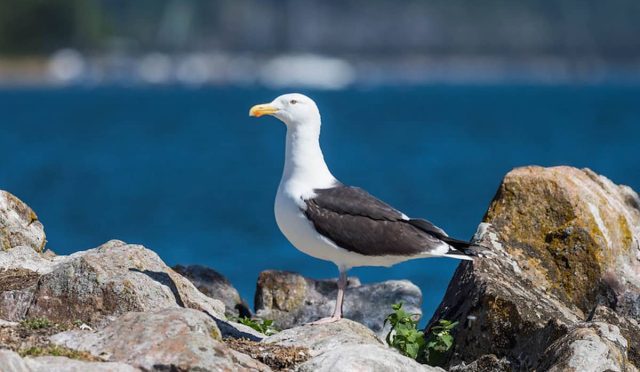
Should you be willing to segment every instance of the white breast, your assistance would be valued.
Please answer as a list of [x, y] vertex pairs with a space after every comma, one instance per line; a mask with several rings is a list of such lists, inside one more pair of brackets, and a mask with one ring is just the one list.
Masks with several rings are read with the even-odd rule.
[[318, 233], [304, 214], [306, 207], [301, 195], [292, 191], [290, 186], [288, 191], [286, 185], [281, 185], [278, 190], [276, 197], [274, 210], [276, 221], [280, 230], [291, 243], [295, 247], [304, 253], [317, 258], [334, 262], [339, 259], [339, 254], [337, 251], [341, 249]]

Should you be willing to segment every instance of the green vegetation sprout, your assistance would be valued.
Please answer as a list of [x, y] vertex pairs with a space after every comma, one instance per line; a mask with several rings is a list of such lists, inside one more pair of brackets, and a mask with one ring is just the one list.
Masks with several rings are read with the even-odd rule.
[[453, 337], [450, 332], [458, 323], [445, 320], [439, 320], [437, 324], [431, 328], [431, 333], [425, 338], [424, 332], [418, 329], [417, 314], [410, 314], [402, 309], [403, 304], [399, 303], [392, 305], [393, 312], [386, 317], [385, 324], [389, 323], [392, 327], [386, 337], [387, 344], [396, 349], [402, 354], [423, 363], [434, 365], [439, 365], [444, 361], [444, 357], [453, 345]]
[[417, 329], [417, 321], [414, 320], [416, 314], [409, 314], [402, 309], [403, 304], [400, 303], [392, 305], [393, 312], [386, 317], [384, 324], [390, 323], [391, 329], [386, 337], [388, 345], [398, 350], [400, 353], [413, 359], [417, 359], [423, 352], [426, 343], [423, 332]]
[[426, 362], [431, 365], [442, 365], [444, 361], [444, 358], [453, 345], [453, 337], [450, 332], [454, 328], [458, 325], [458, 322], [452, 322], [448, 320], [439, 320], [438, 323], [431, 328], [431, 332], [428, 337], [426, 345]]
[[54, 323], [45, 318], [30, 318], [32, 319], [28, 319], [21, 322], [21, 325], [26, 328], [34, 330], [38, 329], [42, 329], [49, 328], [54, 326]]
[[239, 317], [232, 320], [250, 327], [255, 330], [268, 336], [278, 333], [278, 330], [275, 328], [273, 320], [265, 319], [254, 318], [254, 319], [247, 317]]

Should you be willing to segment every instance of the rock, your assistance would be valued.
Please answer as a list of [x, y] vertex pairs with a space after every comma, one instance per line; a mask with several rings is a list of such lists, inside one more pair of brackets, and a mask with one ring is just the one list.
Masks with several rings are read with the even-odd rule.
[[241, 298], [239, 293], [226, 277], [214, 270], [200, 265], [191, 265], [187, 266], [177, 265], [172, 269], [189, 280], [194, 284], [199, 291], [212, 298], [220, 300], [224, 303], [227, 315], [238, 317], [251, 317], [252, 315], [247, 303]]
[[334, 323], [319, 325], [305, 325], [285, 330], [275, 335], [266, 338], [261, 342], [269, 344], [277, 344], [283, 346], [307, 347], [312, 358], [297, 367], [298, 371], [439, 371], [444, 371], [439, 368], [422, 365], [411, 359], [386, 346], [382, 342], [371, 330], [360, 324], [346, 319]]
[[25, 246], [18, 246], [8, 251], [0, 251], [0, 270], [25, 269], [35, 272], [41, 275], [44, 274], [49, 273], [55, 266], [68, 258], [68, 256], [53, 256], [49, 254], [41, 254], [35, 251], [31, 247]]
[[8, 350], [4, 350], [0, 349], [0, 364], [5, 372], [31, 372], [31, 370], [26, 361], [25, 361], [16, 353], [12, 351]]
[[60, 357], [49, 356], [33, 358], [22, 358], [15, 352], [8, 350], [0, 350], [0, 364], [3, 372], [83, 372], [87, 371], [104, 372], [135, 372], [139, 370], [129, 365], [121, 363], [101, 362], [89, 362]]
[[15, 268], [0, 271], [0, 318], [11, 321], [18, 321], [24, 319], [28, 310], [32, 303], [35, 290], [40, 275], [32, 270]]
[[[310, 322], [320, 318], [330, 316], [334, 308], [337, 292], [336, 280], [316, 280], [304, 277], [295, 273], [279, 271], [264, 271], [259, 276], [255, 298], [256, 315], [265, 319], [273, 319], [278, 328], [285, 329]], [[384, 320], [388, 314], [392, 312], [391, 307], [394, 303], [403, 302], [405, 310], [410, 313], [421, 315], [421, 307], [422, 297], [420, 289], [409, 281], [403, 280], [395, 280], [365, 285], [361, 285], [357, 278], [349, 278], [348, 286], [345, 294], [344, 317], [362, 323], [374, 331], [383, 339], [389, 331], [383, 328]]]
[[495, 355], [489, 354], [481, 357], [468, 365], [464, 363], [464, 362], [449, 369], [449, 372], [484, 372], [488, 371], [495, 372], [510, 372], [515, 370], [510, 362], [505, 358], [498, 359]]
[[18, 246], [27, 246], [38, 252], [42, 252], [46, 243], [46, 238], [43, 226], [32, 209], [15, 196], [5, 191], [0, 190], [0, 250], [9, 250]]
[[600, 322], [589, 322], [577, 325], [569, 333], [550, 345], [543, 357], [539, 369], [552, 372], [569, 371], [575, 372], [624, 371], [638, 371], [627, 359], [627, 340], [621, 336], [618, 326]]
[[640, 324], [635, 319], [621, 316], [608, 307], [602, 306], [598, 306], [593, 313], [592, 320], [606, 323], [617, 326], [622, 336], [626, 339], [628, 344], [627, 355], [629, 361], [637, 367], [640, 366]]
[[218, 301], [207, 297], [201, 293], [187, 280], [169, 268], [154, 252], [139, 245], [129, 245], [120, 241], [111, 241], [97, 248], [76, 253], [60, 263], [50, 272], [40, 277], [33, 298], [33, 302], [27, 312], [27, 317], [43, 317], [57, 322], [82, 320], [87, 323], [98, 323], [110, 316], [115, 316], [131, 311], [146, 311], [158, 309], [183, 307], [201, 310], [218, 317], [223, 317], [224, 305]]
[[232, 350], [221, 342], [221, 335], [214, 319], [200, 311], [189, 309], [177, 309], [173, 308], [150, 312], [128, 312], [97, 332], [73, 331], [64, 332], [51, 337], [52, 342], [69, 348], [88, 352], [109, 361], [123, 362], [145, 370], [220, 370], [233, 371], [239, 369], [261, 371], [268, 371], [268, 367], [244, 354]]
[[332, 349], [339, 348], [347, 344], [354, 345], [366, 344], [383, 345], [382, 341], [369, 329], [363, 325], [347, 319], [343, 319], [336, 322], [320, 325], [308, 325], [299, 326], [285, 330], [264, 339], [263, 342], [268, 343], [275, 343], [284, 346], [298, 346], [308, 348], [313, 356]]
[[24, 319], [27, 311], [31, 305], [38, 280], [41, 275], [51, 272], [56, 265], [68, 259], [68, 256], [54, 256], [41, 254], [35, 251], [32, 247], [24, 246], [18, 246], [6, 251], [0, 251], [0, 318], [15, 321]]
[[208, 297], [200, 292], [186, 279], [169, 268], [154, 252], [139, 245], [131, 245], [118, 241], [111, 241], [99, 247], [67, 256], [43, 257], [25, 247], [19, 247], [7, 252], [0, 252], [0, 263], [5, 270], [0, 272], [0, 318], [17, 321], [30, 317], [43, 317], [56, 322], [73, 322], [79, 320], [88, 323], [99, 323], [129, 311], [144, 311], [170, 307], [183, 307], [199, 309], [219, 318], [224, 318], [224, 305], [219, 301]]
[[462, 323], [454, 331], [455, 340], [448, 364], [470, 363], [490, 353], [509, 361], [514, 369], [532, 369], [541, 364], [548, 346], [565, 335], [577, 324], [587, 319], [596, 307], [601, 304], [614, 309], [621, 316], [634, 316], [632, 303], [640, 287], [640, 198], [627, 186], [617, 186], [607, 179], [590, 171], [564, 167], [545, 168], [527, 167], [517, 169], [507, 174], [490, 206], [476, 237], [480, 243], [490, 248], [490, 257], [460, 264], [438, 309], [431, 320], [431, 325], [439, 319], [458, 320]]
[[283, 346], [271, 343], [268, 344], [244, 339], [225, 339], [226, 345], [233, 349], [261, 362], [275, 370], [293, 371], [299, 365], [307, 361], [310, 357], [307, 348], [292, 346]]

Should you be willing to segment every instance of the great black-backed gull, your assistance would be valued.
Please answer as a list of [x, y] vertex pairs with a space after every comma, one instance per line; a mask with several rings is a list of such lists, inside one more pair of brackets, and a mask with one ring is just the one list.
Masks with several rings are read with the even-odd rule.
[[412, 259], [430, 257], [449, 257], [468, 260], [478, 255], [478, 247], [468, 242], [450, 238], [444, 231], [427, 220], [411, 218], [359, 188], [345, 185], [335, 178], [326, 165], [319, 143], [321, 116], [314, 100], [296, 93], [279, 96], [270, 103], [253, 106], [248, 114], [255, 117], [271, 115], [285, 123], [287, 128], [284, 169], [275, 200], [275, 217], [280, 230], [297, 249], [313, 257], [333, 262], [339, 269], [338, 292], [333, 316], [317, 320], [315, 324], [336, 321], [342, 317], [342, 307], [347, 279], [347, 272], [351, 267], [366, 266], [389, 266]]

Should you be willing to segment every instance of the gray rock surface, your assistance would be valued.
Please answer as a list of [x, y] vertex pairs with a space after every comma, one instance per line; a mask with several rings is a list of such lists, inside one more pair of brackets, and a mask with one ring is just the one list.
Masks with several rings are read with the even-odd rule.
[[577, 325], [566, 335], [551, 344], [544, 355], [539, 369], [551, 372], [560, 372], [565, 371], [570, 372], [631, 371], [637, 371], [634, 365], [628, 362], [627, 354], [628, 342], [621, 334], [617, 326], [599, 322], [588, 322]]
[[0, 318], [9, 321], [18, 321], [24, 319], [28, 310], [32, 303], [34, 294], [39, 277], [38, 273], [25, 269], [8, 269], [0, 271]]
[[246, 302], [241, 298], [239, 293], [226, 277], [211, 268], [199, 265], [191, 265], [187, 266], [177, 265], [172, 269], [189, 280], [194, 284], [199, 291], [212, 298], [220, 300], [224, 303], [227, 315], [231, 316], [252, 317], [251, 311]]
[[103, 362], [89, 362], [60, 357], [51, 356], [32, 358], [22, 358], [15, 352], [8, 350], [0, 350], [0, 370], [3, 372], [89, 372], [138, 372], [140, 370], [129, 365], [121, 363]]
[[[259, 275], [255, 300], [256, 314], [260, 317], [274, 320], [277, 327], [285, 329], [310, 322], [331, 315], [334, 307], [337, 293], [337, 287], [336, 280], [314, 280], [295, 273], [279, 271], [264, 271]], [[391, 280], [385, 282], [361, 285], [358, 279], [351, 277], [345, 292], [344, 313], [345, 317], [363, 324], [370, 328], [383, 339], [388, 332], [388, 328], [383, 329], [384, 320], [388, 314], [392, 312], [391, 305], [403, 301], [405, 311], [421, 316], [422, 295], [420, 289], [412, 283], [406, 280]]]
[[334, 323], [319, 325], [306, 325], [288, 329], [263, 340], [262, 343], [271, 343], [286, 346], [298, 346], [308, 348], [312, 358], [297, 367], [297, 371], [373, 371], [444, 371], [439, 368], [422, 365], [411, 359], [384, 345], [380, 339], [368, 328], [358, 323], [345, 319]]
[[130, 245], [114, 239], [97, 248], [75, 253], [69, 256], [50, 256], [41, 255], [26, 246], [17, 247], [7, 252], [0, 252], [0, 282], [0, 315], [3, 319], [17, 321], [29, 317], [43, 317], [60, 322], [71, 322], [79, 320], [89, 323], [100, 322], [129, 311], [142, 311], [170, 307], [186, 307], [202, 310], [223, 319], [224, 306], [220, 301], [207, 297], [199, 291], [186, 279], [169, 268], [154, 252], [139, 245]]
[[26, 246], [18, 246], [6, 251], [0, 251], [0, 270], [25, 269], [35, 272], [41, 275], [48, 273], [58, 264], [68, 259], [69, 256], [57, 256], [43, 253], [43, 254], [36, 252], [32, 247]]
[[244, 354], [229, 349], [221, 340], [221, 335], [214, 319], [200, 311], [189, 309], [165, 309], [153, 312], [130, 312], [118, 318], [102, 329], [95, 332], [83, 331], [68, 331], [52, 336], [51, 341], [59, 345], [74, 349], [88, 352], [105, 360], [123, 362], [145, 370], [200, 370], [233, 371], [237, 370], [268, 371], [268, 367]]
[[18, 246], [27, 246], [38, 252], [42, 252], [46, 243], [46, 238], [43, 226], [32, 209], [15, 196], [5, 191], [0, 190], [0, 250], [9, 250]]
[[621, 334], [627, 342], [627, 357], [630, 363], [631, 363], [637, 367], [640, 366], [640, 323], [633, 318], [621, 316], [607, 306], [598, 306], [593, 313], [592, 320], [617, 326]]
[[202, 294], [187, 280], [170, 269], [154, 252], [139, 245], [132, 245], [113, 240], [97, 248], [79, 252], [62, 259], [47, 273], [39, 277], [26, 317], [41, 317], [60, 322], [72, 322], [78, 320], [88, 323], [98, 323], [129, 311], [146, 311], [164, 308], [178, 308], [182, 307], [198, 309], [223, 318], [224, 306], [220, 301], [212, 299]]
[[[616, 185], [591, 171], [565, 167], [546, 168], [529, 167], [517, 169], [507, 174], [488, 210], [476, 238], [482, 244], [490, 248], [489, 257], [460, 264], [438, 309], [431, 320], [431, 324], [439, 319], [458, 320], [462, 323], [454, 331], [455, 340], [448, 366], [469, 364], [492, 353], [499, 359], [505, 358], [513, 369], [531, 370], [547, 361], [548, 349], [553, 342], [566, 336], [578, 324], [587, 320], [599, 304], [609, 308], [621, 317], [632, 320], [634, 295], [640, 293], [640, 199], [630, 188]], [[640, 338], [640, 333], [627, 332], [625, 339]]]
[[[485, 372], [489, 371], [494, 372], [508, 372], [517, 371], [518, 369], [513, 368], [512, 363], [505, 358], [498, 359], [494, 354], [487, 354], [469, 364], [461, 363], [450, 368], [448, 372]], [[525, 367], [520, 369], [521, 370], [526, 371]]]

